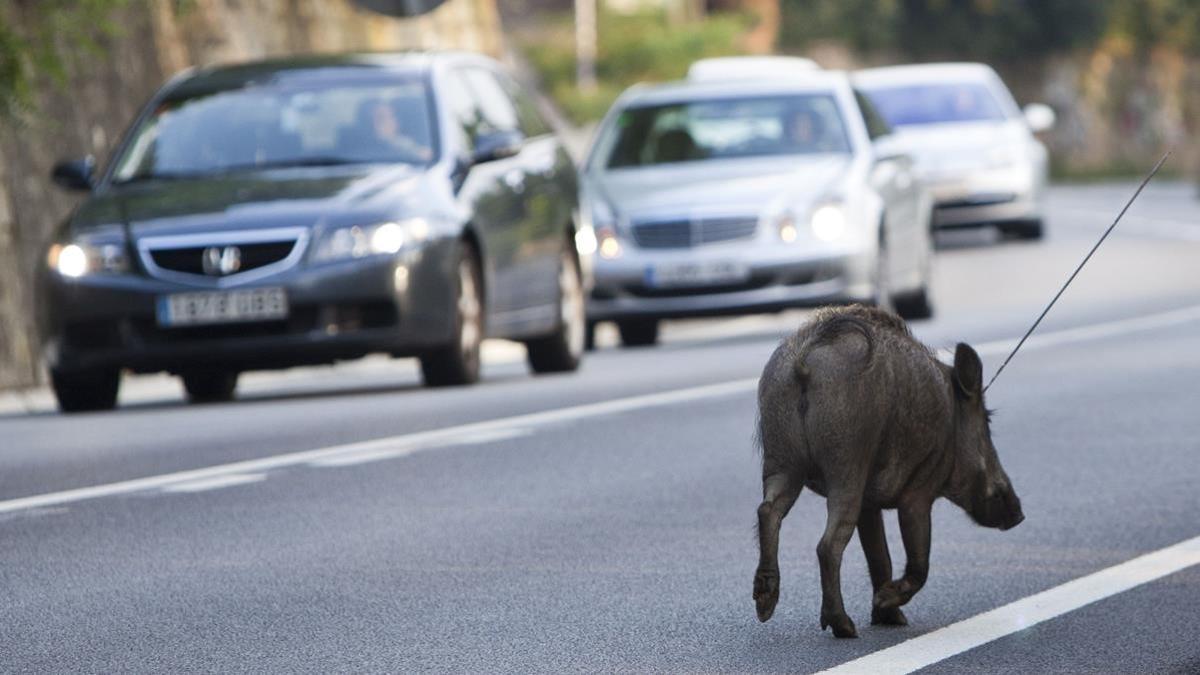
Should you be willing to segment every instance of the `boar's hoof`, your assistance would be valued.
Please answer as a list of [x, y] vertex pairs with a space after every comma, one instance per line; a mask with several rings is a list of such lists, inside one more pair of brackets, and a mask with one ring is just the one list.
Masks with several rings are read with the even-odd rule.
[[760, 571], [755, 575], [753, 597], [756, 604], [757, 615], [760, 622], [767, 622], [772, 616], [779, 598], [779, 577], [778, 572]]
[[888, 581], [877, 590], [873, 598], [873, 607], [877, 609], [890, 609], [897, 608], [907, 602], [910, 596], [905, 593], [902, 581]]
[[858, 638], [855, 625], [851, 619], [844, 613], [836, 614], [830, 613], [823, 610], [821, 614], [821, 629], [824, 630], [828, 627], [832, 627], [834, 636], [838, 638]]
[[886, 609], [877, 607], [872, 609], [871, 621], [871, 625], [907, 626], [908, 624], [905, 614], [897, 607], [889, 608]]

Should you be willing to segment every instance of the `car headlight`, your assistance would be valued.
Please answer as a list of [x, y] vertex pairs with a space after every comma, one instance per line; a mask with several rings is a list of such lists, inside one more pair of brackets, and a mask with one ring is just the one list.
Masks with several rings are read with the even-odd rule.
[[390, 221], [367, 226], [355, 226], [338, 228], [325, 233], [313, 251], [312, 260], [319, 262], [359, 258], [374, 255], [394, 255], [406, 247], [424, 240], [429, 235], [429, 226], [426, 220], [417, 218], [403, 221]]
[[598, 249], [601, 256], [606, 259], [614, 259], [620, 256], [622, 248], [621, 244], [615, 229], [608, 226], [604, 226], [597, 231]]
[[103, 244], [96, 244], [81, 242], [74, 242], [64, 245], [56, 244], [50, 248], [47, 261], [50, 268], [60, 275], [67, 278], [80, 278], [89, 274], [102, 273], [118, 274], [127, 272], [129, 268], [127, 255], [123, 246], [115, 243]]
[[785, 243], [792, 243], [796, 241], [800, 235], [794, 219], [791, 215], [784, 215], [778, 219], [776, 223], [778, 236]]
[[827, 203], [816, 208], [813, 212], [810, 219], [810, 225], [813, 235], [819, 240], [827, 243], [834, 242], [845, 235], [847, 219], [844, 209], [841, 204], [833, 203]]
[[621, 255], [622, 247], [618, 232], [617, 217], [611, 206], [605, 201], [601, 199], [594, 199], [591, 204], [592, 213], [593, 233], [596, 249], [603, 259], [615, 259]]

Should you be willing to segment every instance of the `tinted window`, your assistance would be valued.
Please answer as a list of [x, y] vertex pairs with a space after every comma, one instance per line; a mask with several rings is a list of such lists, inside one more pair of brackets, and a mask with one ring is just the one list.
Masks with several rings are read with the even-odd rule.
[[762, 156], [825, 153], [849, 153], [850, 149], [841, 115], [834, 97], [829, 94], [812, 94], [734, 99], [721, 99], [631, 108], [620, 112], [611, 130], [607, 165], [611, 168], [642, 166], [689, 161], [701, 161]]
[[197, 175], [264, 166], [322, 163], [408, 163], [424, 165], [434, 161], [436, 153], [430, 102], [424, 81], [415, 78], [317, 87], [251, 86], [167, 99], [142, 121], [116, 165], [115, 179], [119, 181], [154, 175]]
[[523, 88], [514, 81], [508, 78], [502, 78], [505, 88], [515, 103], [521, 130], [526, 136], [532, 138], [550, 133], [551, 129], [542, 117], [532, 96]]
[[949, 83], [870, 88], [865, 91], [876, 108], [891, 126], [916, 125], [955, 122], [986, 121], [1003, 121], [1006, 117], [1003, 109], [984, 83]]
[[457, 133], [463, 134], [465, 147], [468, 152], [474, 151], [475, 140], [480, 132], [483, 124], [483, 117], [476, 100], [461, 73], [450, 73], [445, 82], [445, 97], [450, 110], [456, 122]]
[[480, 68], [471, 68], [462, 72], [481, 113], [483, 125], [486, 131], [513, 131], [521, 129], [516, 108], [512, 100], [493, 74]]

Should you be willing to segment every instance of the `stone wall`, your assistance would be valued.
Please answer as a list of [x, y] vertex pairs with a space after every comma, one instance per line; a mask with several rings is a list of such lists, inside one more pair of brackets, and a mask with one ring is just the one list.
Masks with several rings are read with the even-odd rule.
[[[464, 49], [498, 55], [503, 51], [495, 0], [449, 0], [426, 16], [398, 20], [361, 9], [348, 0], [132, 0], [112, 16], [116, 30], [99, 35], [94, 54], [58, 44], [59, 52], [68, 56], [69, 77], [65, 85], [40, 80], [35, 108], [19, 119], [0, 121], [0, 388], [32, 384], [39, 376], [37, 339], [34, 333], [32, 279], [55, 225], [64, 219], [78, 199], [52, 185], [48, 176], [56, 160], [93, 154], [103, 161], [142, 103], [171, 75], [187, 67], [297, 53], [415, 49]], [[0, 22], [30, 35], [40, 17], [37, 2], [0, 2]]]

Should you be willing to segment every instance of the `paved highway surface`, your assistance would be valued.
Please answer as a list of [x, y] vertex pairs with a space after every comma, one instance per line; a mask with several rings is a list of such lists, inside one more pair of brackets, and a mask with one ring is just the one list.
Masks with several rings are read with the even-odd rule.
[[[761, 489], [752, 438], [755, 378], [778, 339], [803, 321], [804, 313], [672, 324], [659, 348], [624, 351], [604, 345], [576, 375], [532, 378], [511, 346], [492, 345], [484, 385], [468, 389], [424, 391], [411, 363], [382, 361], [247, 377], [238, 403], [189, 407], [166, 378], [140, 378], [126, 388], [119, 412], [65, 417], [48, 411], [45, 393], [0, 399], [0, 671], [90, 671], [807, 672], [852, 662], [846, 669], [876, 672], [908, 650], [933, 672], [1200, 672], [1200, 572], [1194, 546], [1095, 577], [1086, 588], [1061, 585], [1200, 536], [1200, 215], [1190, 186], [1154, 184], [989, 393], [995, 440], [1028, 514], [1022, 526], [1005, 533], [978, 528], [947, 502], [935, 509], [931, 580], [908, 607], [909, 628], [870, 627], [870, 586], [856, 539], [847, 550], [842, 584], [861, 639], [837, 640], [818, 629], [819, 586], [814, 549], [824, 523], [824, 502], [806, 491], [784, 525], [781, 544], [782, 598], [771, 622], [758, 624], [750, 595], [757, 554], [753, 526]], [[963, 339], [979, 345], [989, 374], [1118, 210], [1132, 184], [1054, 188], [1047, 240], [1036, 243], [1002, 242], [986, 231], [941, 236], [936, 285], [937, 319], [913, 326], [920, 337], [939, 348]], [[1004, 626], [992, 641], [972, 617], [1050, 589], [1046, 598], [1007, 609]], [[904, 560], [893, 515], [887, 516], [896, 567]]]

